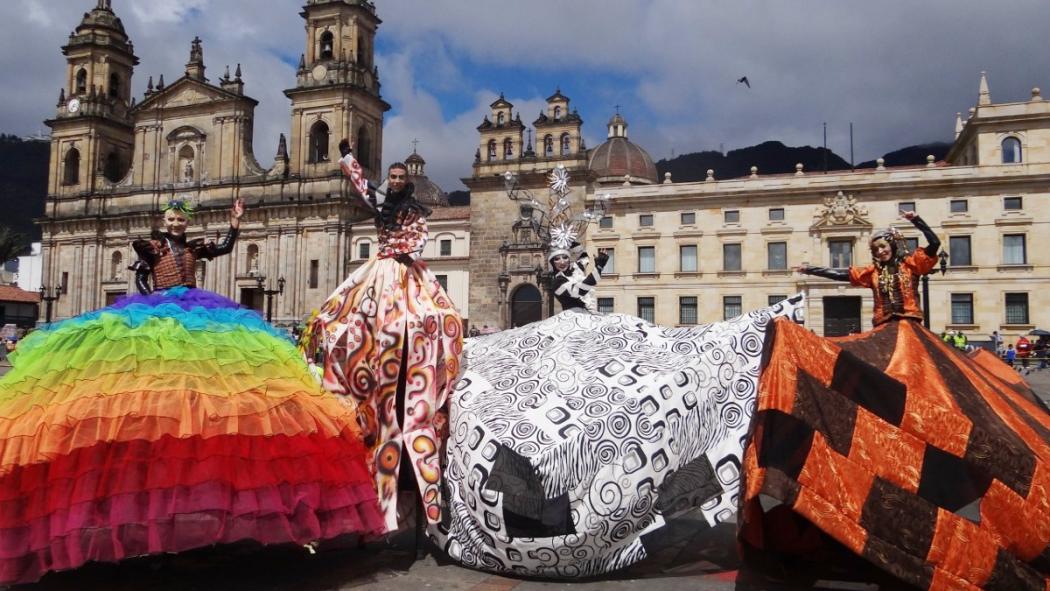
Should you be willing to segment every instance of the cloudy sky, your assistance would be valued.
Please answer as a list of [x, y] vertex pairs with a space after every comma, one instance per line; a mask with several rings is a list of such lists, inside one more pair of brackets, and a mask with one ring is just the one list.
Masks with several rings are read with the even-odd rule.
[[[385, 120], [385, 162], [405, 158], [417, 138], [429, 175], [447, 190], [462, 188], [458, 179], [469, 174], [478, 137], [475, 128], [501, 90], [531, 123], [546, 98], [559, 86], [585, 119], [584, 133], [591, 147], [605, 139], [605, 124], [617, 105], [630, 123], [630, 137], [658, 159], [704, 149], [733, 149], [776, 138], [790, 145], [820, 145], [822, 121], [828, 123], [829, 147], [848, 159], [848, 124], [854, 122], [857, 162], [909, 144], [951, 139], [955, 112], [966, 112], [976, 100], [979, 71], [987, 70], [994, 102], [1025, 100], [1034, 85], [1050, 90], [1050, 59], [1045, 28], [1050, 19], [1048, 0], [979, 1], [975, 0], [701, 0], [375, 0], [382, 19], [376, 57], [385, 98], [393, 107]], [[209, 78], [217, 80], [226, 64], [242, 63], [247, 93], [257, 99], [254, 151], [263, 166], [271, 164], [279, 135], [289, 129], [289, 102], [281, 92], [294, 84], [295, 68], [305, 40], [298, 0], [112, 0], [142, 60], [132, 82], [140, 99], [149, 75], [163, 75], [169, 83], [182, 75], [193, 35], [202, 37]], [[0, 4], [0, 132], [28, 135], [45, 129], [41, 121], [53, 114], [66, 67], [59, 48], [96, 0], [3, 0]], [[752, 82], [750, 90], [735, 81], [743, 75]]]

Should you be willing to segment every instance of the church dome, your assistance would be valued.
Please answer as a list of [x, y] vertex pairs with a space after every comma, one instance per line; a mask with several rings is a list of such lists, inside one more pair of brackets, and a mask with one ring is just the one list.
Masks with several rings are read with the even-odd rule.
[[627, 139], [627, 122], [618, 112], [608, 122], [608, 140], [591, 151], [587, 167], [594, 173], [597, 183], [622, 183], [626, 175], [630, 176], [632, 183], [645, 184], [653, 184], [657, 182], [657, 169], [652, 159], [645, 150]]
[[121, 20], [113, 11], [111, 5], [111, 0], [99, 0], [97, 6], [89, 12], [84, 13], [83, 18], [75, 33], [82, 34], [97, 29], [108, 29], [120, 34], [126, 38], [126, 32]]

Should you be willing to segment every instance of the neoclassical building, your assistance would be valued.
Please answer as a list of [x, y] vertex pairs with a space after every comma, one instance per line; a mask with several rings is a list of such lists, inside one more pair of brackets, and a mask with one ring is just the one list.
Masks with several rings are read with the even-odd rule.
[[78, 25], [62, 50], [68, 65], [55, 116], [46, 122], [52, 131], [49, 182], [43, 229], [43, 286], [62, 292], [53, 312], [57, 320], [99, 307], [134, 289], [127, 267], [133, 258], [130, 241], [147, 236], [155, 226], [161, 205], [176, 196], [189, 196], [198, 206], [189, 236], [218, 238], [228, 226], [228, 210], [235, 198], [244, 198], [248, 207], [235, 252], [198, 269], [199, 286], [262, 309], [261, 286], [273, 289], [282, 277], [286, 288], [274, 301], [274, 321], [286, 323], [297, 321], [326, 298], [351, 269], [355, 222], [365, 216], [353, 206], [337, 164], [339, 139], [352, 138], [356, 155], [372, 178], [379, 176], [383, 118], [389, 106], [381, 96], [377, 70], [373, 63], [374, 41], [380, 21], [368, 0], [308, 0], [301, 13], [306, 28], [306, 41], [293, 86], [284, 92], [291, 101], [290, 135], [274, 139], [276, 159], [272, 167], [263, 169], [252, 152], [254, 100], [245, 94], [241, 67], [227, 68], [212, 81], [207, 75], [201, 40], [193, 39], [183, 76], [170, 82], [150, 77], [145, 95], [139, 100], [131, 96], [131, 79], [139, 62], [128, 34], [108, 0], [100, 0]]
[[614, 250], [615, 266], [604, 278], [598, 304], [604, 309], [632, 313], [669, 326], [721, 320], [800, 291], [808, 296], [807, 325], [819, 334], [838, 335], [870, 329], [872, 299], [869, 291], [790, 271], [800, 263], [836, 267], [871, 264], [868, 243], [872, 230], [894, 224], [916, 245], [921, 235], [898, 215], [901, 210], [916, 210], [941, 236], [945, 272], [932, 275], [928, 285], [931, 329], [962, 330], [978, 340], [987, 340], [993, 330], [1013, 338], [1050, 323], [1050, 253], [1037, 247], [1050, 221], [1050, 106], [1034, 88], [1028, 101], [992, 104], [986, 78], [982, 73], [978, 103], [965, 120], [957, 114], [955, 142], [945, 161], [910, 167], [810, 174], [799, 167], [795, 174], [764, 176], [755, 169], [750, 178], [716, 181], [712, 172], [706, 182], [611, 187], [612, 215], [588, 236], [592, 246]]
[[[901, 210], [915, 209], [941, 236], [945, 273], [935, 272], [928, 284], [932, 330], [962, 330], [977, 340], [986, 340], [994, 330], [1012, 339], [1036, 327], [1050, 326], [1050, 252], [1038, 247], [1050, 223], [1050, 105], [1035, 88], [1027, 101], [993, 104], [983, 72], [976, 105], [966, 117], [956, 116], [956, 140], [945, 161], [914, 166], [812, 174], [799, 166], [793, 175], [764, 175], [755, 168], [749, 178], [716, 180], [717, 171], [708, 171], [706, 182], [676, 183], [669, 177], [657, 183], [648, 155], [626, 139], [626, 122], [618, 114], [609, 123], [609, 141], [591, 151], [560, 155], [491, 151], [508, 137], [512, 148], [521, 132], [507, 114], [502, 129], [485, 118], [472, 179], [465, 179], [472, 189], [471, 304], [476, 323], [484, 319], [505, 327], [550, 310], [537, 267], [543, 264], [540, 247], [520, 238], [514, 203], [507, 199], [498, 176], [508, 169], [520, 173], [538, 189], [544, 173], [562, 161], [573, 173], [577, 203], [608, 192], [611, 205], [609, 215], [587, 233], [589, 250], [606, 249], [612, 256], [597, 293], [600, 309], [634, 314], [664, 325], [684, 325], [721, 320], [801, 291], [808, 295], [807, 325], [819, 334], [838, 335], [870, 329], [872, 301], [869, 291], [791, 271], [799, 263], [839, 267], [871, 263], [867, 243], [873, 230], [894, 224], [916, 245], [921, 235], [898, 216]], [[499, 100], [492, 105], [494, 117], [511, 107]], [[488, 254], [505, 242], [502, 260]]]

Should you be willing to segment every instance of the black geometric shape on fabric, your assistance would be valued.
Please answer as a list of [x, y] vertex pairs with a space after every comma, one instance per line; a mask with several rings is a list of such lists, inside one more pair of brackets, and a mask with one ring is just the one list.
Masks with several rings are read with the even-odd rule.
[[572, 522], [567, 492], [553, 499], [546, 498], [538, 472], [528, 459], [506, 446], [500, 445], [492, 470], [484, 486], [488, 490], [500, 492], [502, 496], [503, 521], [509, 535], [517, 537], [549, 537], [576, 533]]
[[715, 471], [706, 455], [701, 455], [676, 471], [668, 475], [660, 485], [655, 506], [662, 515], [669, 515], [688, 509], [701, 506], [705, 501], [723, 493], [724, 491], [716, 476]]
[[799, 419], [777, 410], [762, 411], [757, 418], [763, 426], [761, 449], [759, 451], [758, 462], [761, 467], [778, 469], [791, 479], [797, 480], [810, 452], [814, 430]]
[[1000, 481], [1021, 496], [1027, 498], [1035, 471], [1036, 458], [1022, 441], [1003, 440], [980, 425], [976, 424], [972, 426], [965, 453], [963, 458], [980, 471]]
[[840, 351], [836, 361], [831, 384], [831, 389], [844, 395], [892, 425], [899, 427], [904, 414], [906, 397], [906, 386], [848, 351]]
[[1041, 572], [1050, 572], [1050, 544], [1030, 563], [1034, 568]]
[[984, 495], [991, 483], [991, 478], [970, 464], [965, 460], [931, 445], [926, 445], [917, 494], [931, 503], [953, 512], [957, 512]]
[[521, 515], [504, 506], [504, 521], [508, 535], [512, 537], [541, 538], [552, 537], [577, 533], [572, 522], [568, 492], [553, 499], [545, 499], [539, 518]]
[[792, 415], [802, 420], [823, 435], [831, 448], [843, 456], [848, 456], [851, 448], [857, 412], [857, 404], [848, 398], [830, 390], [805, 371], [799, 370], [796, 379], [797, 389], [792, 411]]
[[1033, 568], [1023, 563], [1005, 549], [1000, 549], [997, 554], [995, 564], [991, 574], [982, 588], [989, 591], [1009, 591], [1040, 590], [1045, 589], [1045, 580]]
[[[935, 531], [937, 515], [937, 507], [916, 495], [876, 476], [863, 506], [859, 523], [869, 534], [869, 546], [872, 538], [887, 541], [905, 551], [907, 554], [925, 559], [931, 546]], [[882, 551], [881, 548], [872, 547], [872, 551]], [[867, 545], [863, 555], [868, 556]]]
[[1034, 455], [1021, 436], [1002, 419], [959, 367], [959, 362], [966, 363], [960, 355], [942, 350], [934, 340], [936, 336], [924, 331], [919, 331], [927, 352], [945, 383], [955, 402], [973, 425], [964, 458], [1002, 482], [1023, 497], [1028, 496], [1036, 462]]
[[885, 539], [869, 536], [861, 555], [878, 567], [903, 581], [920, 589], [929, 589], [933, 579], [934, 567], [924, 560], [925, 555], [916, 556], [904, 550], [894, 543], [893, 539]]

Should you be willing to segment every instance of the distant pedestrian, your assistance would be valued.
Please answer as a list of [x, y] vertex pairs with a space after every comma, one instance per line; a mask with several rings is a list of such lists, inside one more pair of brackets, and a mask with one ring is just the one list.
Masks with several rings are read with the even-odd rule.
[[1003, 346], [1003, 340], [997, 331], [993, 331], [991, 338], [993, 348], [997, 356], [1002, 357], [1005, 352]]
[[1009, 344], [1005, 354], [1005, 359], [1007, 364], [1012, 367], [1014, 366], [1016, 358], [1016, 352], [1013, 344]]

